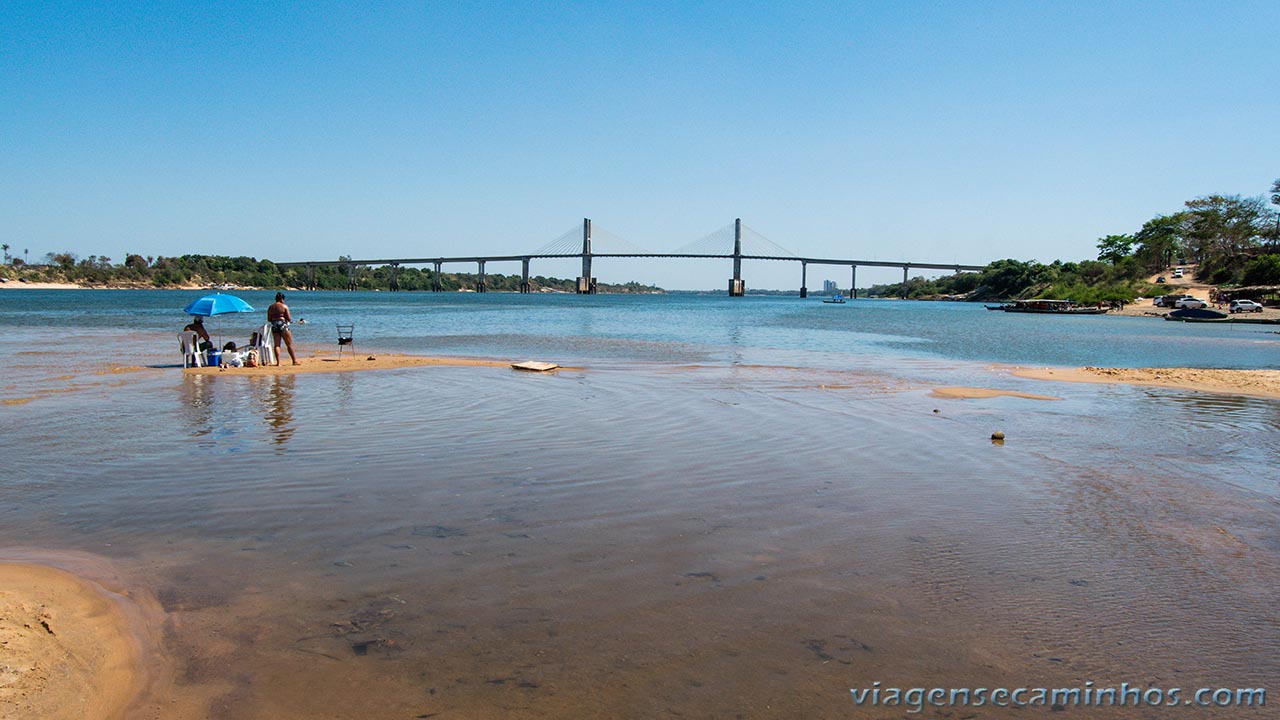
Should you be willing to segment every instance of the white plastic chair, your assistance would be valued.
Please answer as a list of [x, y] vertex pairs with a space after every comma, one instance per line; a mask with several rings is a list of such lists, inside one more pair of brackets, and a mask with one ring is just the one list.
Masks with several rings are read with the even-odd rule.
[[180, 345], [180, 350], [183, 355], [184, 368], [197, 367], [201, 367], [205, 366], [205, 354], [199, 349], [200, 341], [200, 337], [193, 333], [179, 333], [178, 337]]
[[257, 333], [258, 337], [258, 343], [251, 345], [248, 349], [253, 349], [257, 351], [258, 361], [260, 365], [271, 365], [275, 363], [274, 345], [273, 336], [273, 330], [270, 323], [266, 323], [261, 327]]

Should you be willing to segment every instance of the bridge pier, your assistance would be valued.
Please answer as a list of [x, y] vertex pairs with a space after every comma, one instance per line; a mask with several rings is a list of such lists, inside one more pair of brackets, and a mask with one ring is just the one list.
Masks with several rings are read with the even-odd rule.
[[808, 297], [807, 282], [807, 262], [801, 260], [802, 274], [800, 292], [800, 297], [803, 299]]
[[476, 292], [482, 293], [486, 292], [485, 279], [485, 260], [478, 260], [478, 280], [476, 290]]
[[524, 257], [522, 260], [522, 280], [519, 287], [519, 292], [523, 294], [528, 294], [531, 290], [529, 279], [529, 272], [530, 258]]
[[348, 280], [347, 287], [348, 291], [355, 291], [358, 285], [356, 275], [357, 266], [353, 264], [348, 266]]
[[741, 276], [741, 218], [735, 219], [735, 234], [733, 260], [733, 276], [729, 283], [729, 297], [741, 297], [745, 295], [745, 286]]
[[315, 267], [312, 265], [306, 265], [306, 272], [307, 277], [306, 288], [309, 290], [316, 290], [315, 273]]
[[390, 263], [390, 272], [389, 287], [390, 291], [395, 292], [399, 291], [398, 279], [399, 263]]
[[591, 222], [590, 218], [584, 218], [583, 225], [582, 276], [577, 278], [577, 294], [596, 294], [597, 290], [596, 281], [592, 276], [591, 233]]
[[901, 295], [902, 299], [907, 299], [908, 295], [908, 290], [907, 286], [909, 267], [908, 265], [903, 265], [903, 278], [901, 288]]
[[852, 274], [851, 277], [851, 286], [850, 295], [851, 299], [857, 299], [857, 288], [856, 277], [857, 265], [851, 265]]
[[441, 292], [443, 289], [441, 273], [443, 263], [440, 261], [434, 261], [434, 272], [432, 280], [432, 292]]

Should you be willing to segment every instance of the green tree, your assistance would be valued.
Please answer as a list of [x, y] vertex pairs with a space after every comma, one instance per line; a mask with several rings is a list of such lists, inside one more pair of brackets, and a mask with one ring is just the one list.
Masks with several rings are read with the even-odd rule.
[[45, 260], [47, 265], [56, 265], [65, 271], [70, 270], [76, 265], [78, 258], [76, 254], [69, 252], [55, 253], [51, 253], [46, 254]]
[[1155, 272], [1171, 264], [1175, 254], [1181, 250], [1181, 239], [1187, 220], [1186, 213], [1178, 213], [1168, 216], [1160, 215], [1146, 222], [1140, 230], [1133, 235], [1136, 245], [1135, 256], [1143, 270]]
[[1099, 251], [1098, 260], [1114, 265], [1131, 254], [1135, 240], [1132, 235], [1108, 235], [1098, 240], [1097, 245]]

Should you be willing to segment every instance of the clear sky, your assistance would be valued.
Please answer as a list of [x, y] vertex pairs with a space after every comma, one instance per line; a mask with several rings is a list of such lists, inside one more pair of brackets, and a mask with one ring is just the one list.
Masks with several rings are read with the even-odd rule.
[[[27, 2], [0, 0], [0, 239], [37, 260], [52, 250], [108, 256], [226, 254], [287, 260], [515, 253], [535, 251], [589, 216], [597, 228], [652, 250], [673, 250], [742, 218], [749, 227], [798, 255], [983, 264], [999, 258], [1079, 260], [1094, 257], [1097, 237], [1137, 230], [1145, 220], [1207, 193], [1263, 195], [1280, 171], [1280, 2], [725, 2], [721, 3]], [[596, 276], [605, 281], [641, 280], [673, 288], [723, 288], [731, 272], [727, 262], [596, 261]], [[744, 268], [748, 287], [797, 287], [799, 268], [792, 264], [754, 262]], [[576, 276], [575, 263], [534, 263], [534, 274]], [[810, 271], [811, 289], [827, 276], [847, 284], [847, 270]], [[860, 271], [859, 283], [900, 279], [896, 271]]]

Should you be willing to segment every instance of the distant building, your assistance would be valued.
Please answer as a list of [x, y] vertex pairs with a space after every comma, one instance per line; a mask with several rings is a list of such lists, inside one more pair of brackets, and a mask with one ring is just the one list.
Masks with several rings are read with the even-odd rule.
[[836, 282], [828, 279], [823, 281], [823, 292], [826, 294], [833, 294], [839, 290], [839, 288]]

